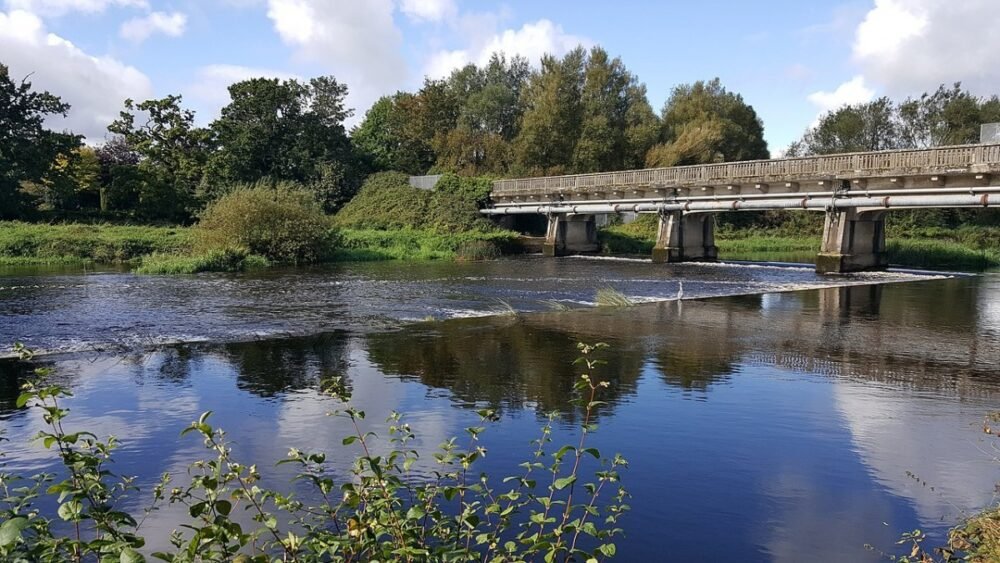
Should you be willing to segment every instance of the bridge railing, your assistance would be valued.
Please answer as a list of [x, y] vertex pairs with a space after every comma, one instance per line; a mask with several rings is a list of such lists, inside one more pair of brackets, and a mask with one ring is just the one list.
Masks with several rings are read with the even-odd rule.
[[603, 188], [609, 189], [648, 186], [687, 187], [784, 180], [793, 181], [797, 178], [839, 178], [883, 176], [892, 174], [939, 173], [950, 168], [963, 168], [982, 164], [1000, 166], [1000, 144], [990, 145], [969, 145], [910, 150], [860, 153], [673, 167], [586, 174], [502, 180], [494, 181], [493, 196], [535, 195], [574, 190], [593, 191]]

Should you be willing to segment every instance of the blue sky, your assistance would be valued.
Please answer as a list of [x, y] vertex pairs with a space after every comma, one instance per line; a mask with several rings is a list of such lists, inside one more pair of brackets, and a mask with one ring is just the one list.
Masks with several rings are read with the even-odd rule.
[[349, 84], [358, 119], [379, 95], [417, 88], [425, 75], [440, 76], [461, 63], [482, 61], [493, 49], [526, 56], [535, 61], [542, 52], [564, 52], [577, 44], [600, 45], [621, 59], [648, 87], [650, 101], [658, 111], [674, 85], [717, 76], [758, 110], [772, 151], [779, 152], [804, 131], [822, 111], [883, 95], [905, 98], [959, 79], [979, 94], [1000, 92], [1000, 35], [990, 32], [1000, 27], [1000, 0], [776, 0], [752, 2], [705, 0], [698, 2], [581, 1], [571, 2], [514, 0], [495, 3], [449, 0], [0, 0], [0, 59], [17, 77], [32, 73], [33, 83], [61, 95], [75, 107], [70, 118], [52, 125], [71, 128], [98, 141], [126, 97], [145, 98], [179, 92], [206, 124], [226, 101], [225, 85], [250, 76], [308, 77], [328, 73]]

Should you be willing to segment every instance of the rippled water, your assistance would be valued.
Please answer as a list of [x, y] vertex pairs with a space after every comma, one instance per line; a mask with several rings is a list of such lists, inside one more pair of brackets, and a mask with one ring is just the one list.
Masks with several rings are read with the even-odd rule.
[[[202, 453], [197, 439], [178, 439], [178, 431], [204, 410], [212, 410], [215, 423], [229, 430], [239, 457], [260, 463], [280, 485], [290, 470], [269, 467], [291, 447], [337, 451], [347, 428], [323, 414], [335, 406], [315, 390], [322, 378], [342, 374], [351, 384], [356, 402], [376, 422], [391, 410], [405, 411], [421, 438], [417, 447], [429, 449], [473, 423], [476, 409], [488, 404], [501, 410], [503, 419], [486, 432], [487, 468], [494, 474], [509, 473], [528, 456], [529, 444], [546, 412], [560, 412], [559, 433], [570, 431], [579, 413], [567, 403], [575, 376], [576, 341], [606, 341], [612, 346], [603, 375], [613, 381], [593, 444], [606, 453], [619, 451], [631, 460], [624, 481], [634, 497], [619, 550], [621, 560], [738, 560], [742, 561], [879, 560], [864, 544], [891, 551], [900, 532], [921, 526], [937, 542], [962, 513], [990, 503], [1000, 468], [989, 456], [979, 425], [985, 413], [1000, 406], [1000, 276], [932, 278], [897, 273], [841, 278], [820, 278], [807, 269], [735, 265], [667, 266], [625, 261], [527, 259], [477, 264], [372, 264], [247, 276], [139, 277], [121, 273], [0, 277], [0, 333], [6, 341], [16, 335], [41, 348], [90, 350], [44, 358], [76, 394], [69, 404], [76, 424], [125, 438], [115, 469], [149, 484], [163, 471], [179, 472]], [[3, 444], [15, 468], [27, 472], [51, 467], [48, 455], [29, 441], [40, 421], [12, 405], [24, 367], [0, 362], [0, 422], [13, 440]], [[636, 299], [675, 298], [682, 281], [685, 299], [621, 309], [587, 308], [597, 287], [612, 286]], [[99, 354], [94, 348], [195, 337], [210, 341]], [[156, 514], [147, 532], [169, 531], [178, 515], [168, 510]], [[545, 311], [549, 299], [580, 307], [570, 311]], [[509, 306], [527, 314], [484, 316]], [[340, 453], [338, 467], [345, 469], [348, 457]]]

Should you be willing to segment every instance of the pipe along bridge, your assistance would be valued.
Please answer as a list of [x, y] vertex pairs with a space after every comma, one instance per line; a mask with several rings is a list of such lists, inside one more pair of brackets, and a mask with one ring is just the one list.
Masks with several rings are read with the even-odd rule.
[[629, 212], [659, 214], [659, 227], [653, 251], [653, 262], [716, 260], [717, 250], [714, 241], [714, 212], [787, 209], [825, 212], [826, 216], [821, 247], [815, 264], [820, 273], [843, 273], [886, 268], [884, 216], [891, 210], [925, 208], [980, 208], [1000, 206], [1000, 144], [979, 144], [915, 150], [889, 151], [726, 163], [495, 181], [491, 194], [492, 204], [481, 212], [511, 224], [510, 216], [518, 214], [542, 214], [549, 217], [544, 252], [550, 256], [599, 250], [595, 215]]

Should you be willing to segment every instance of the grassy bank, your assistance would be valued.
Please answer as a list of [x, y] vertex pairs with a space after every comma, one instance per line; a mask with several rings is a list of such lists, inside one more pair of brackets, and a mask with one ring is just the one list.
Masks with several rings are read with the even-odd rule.
[[[115, 264], [133, 264], [138, 274], [186, 274], [210, 271], [234, 272], [267, 267], [275, 262], [241, 249], [223, 249], [198, 252], [194, 250], [192, 229], [180, 227], [175, 228], [74, 224], [58, 225], [0, 222], [0, 266]], [[481, 260], [519, 251], [516, 233], [498, 230], [447, 233], [428, 229], [377, 230], [344, 228], [332, 231], [321, 261], [430, 260]]]
[[332, 260], [339, 261], [412, 260], [475, 260], [495, 258], [502, 254], [517, 252], [516, 233], [505, 231], [476, 231], [456, 233], [443, 233], [427, 230], [405, 229], [391, 231], [364, 229], [342, 229], [337, 232]]
[[[959, 229], [923, 228], [902, 229], [898, 227], [889, 229], [887, 245], [890, 263], [903, 266], [926, 268], [949, 268], [973, 270], [985, 270], [1000, 267], [1000, 228], [980, 226], [965, 226]], [[811, 260], [820, 247], [820, 233], [809, 232], [802, 234], [793, 229], [727, 228], [717, 229], [716, 240], [720, 257], [733, 260]], [[654, 216], [644, 216], [633, 223], [614, 225], [601, 229], [599, 236], [604, 252], [615, 254], [647, 254], [651, 252], [656, 233], [656, 222]]]
[[136, 226], [65, 224], [54, 225], [17, 222], [0, 222], [0, 265], [88, 264], [93, 263], [118, 264], [132, 262], [144, 256], [156, 253], [188, 253], [191, 248], [190, 228]]

